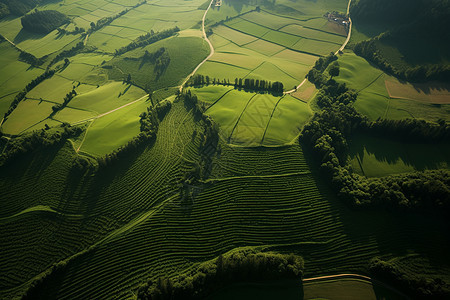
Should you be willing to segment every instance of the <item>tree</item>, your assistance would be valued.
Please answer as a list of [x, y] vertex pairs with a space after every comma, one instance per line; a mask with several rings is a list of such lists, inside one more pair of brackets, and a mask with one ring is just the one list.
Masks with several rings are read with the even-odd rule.
[[340, 70], [338, 62], [335, 62], [331, 64], [329, 68], [328, 73], [330, 74], [331, 78], [336, 77], [334, 76], [339, 76]]

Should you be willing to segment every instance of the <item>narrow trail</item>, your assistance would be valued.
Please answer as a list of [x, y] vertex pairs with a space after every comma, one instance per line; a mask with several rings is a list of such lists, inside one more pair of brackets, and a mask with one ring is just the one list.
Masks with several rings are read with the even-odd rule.
[[206, 16], [208, 12], [214, 1], [215, 0], [211, 0], [210, 4], [206, 10], [202, 18], [202, 33], [203, 37], [209, 45], [210, 49], [210, 54], [189, 74], [181, 85], [180, 84], [179, 91], [181, 92], [183, 88], [186, 83], [197, 71], [205, 62], [211, 58], [215, 51], [213, 46], [206, 34], [205, 27], [205, 22]]

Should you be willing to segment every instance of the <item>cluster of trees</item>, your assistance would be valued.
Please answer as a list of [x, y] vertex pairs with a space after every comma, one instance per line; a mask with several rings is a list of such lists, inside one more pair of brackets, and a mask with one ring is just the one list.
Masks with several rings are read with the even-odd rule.
[[66, 23], [70, 22], [70, 19], [65, 15], [57, 11], [53, 10], [44, 10], [42, 11], [36, 11], [26, 15], [21, 18], [21, 23], [23, 28], [27, 31], [37, 33], [46, 34], [54, 30], [58, 27]]
[[149, 53], [146, 49], [143, 59], [149, 61], [154, 64], [154, 74], [155, 72], [157, 78], [161, 76], [165, 71], [169, 65], [170, 63], [170, 57], [168, 51], [165, 50], [167, 49], [162, 47], [155, 52], [151, 53]]
[[450, 286], [445, 281], [440, 278], [434, 277], [427, 277], [423, 275], [415, 275], [405, 272], [399, 267], [392, 263], [384, 261], [376, 256], [369, 263], [369, 270], [372, 276], [373, 277], [382, 281], [393, 285], [415, 299], [450, 299]]
[[63, 103], [52, 106], [52, 112], [51, 116], [55, 115], [56, 113], [66, 107], [69, 102], [77, 95], [77, 91], [76, 93], [75, 88], [74, 86], [73, 89], [68, 93], [66, 95], [63, 100]]
[[32, 0], [1, 0], [0, 3], [0, 19], [9, 15], [12, 14], [12, 15], [21, 16], [25, 14], [35, 7], [38, 3], [38, 1]]
[[[313, 68], [308, 72], [307, 77], [309, 81], [315, 84], [317, 88], [320, 88], [328, 79], [324, 73], [323, 75], [323, 73], [331, 63], [335, 62], [335, 61], [339, 58], [333, 54], [335, 53], [330, 53], [329, 55], [324, 57], [320, 57], [316, 62]], [[336, 76], [338, 75], [333, 75]]]
[[377, 135], [398, 140], [410, 141], [437, 142], [448, 141], [450, 137], [450, 126], [442, 120], [437, 124], [420, 120], [379, 120], [372, 122], [357, 112], [350, 104], [356, 100], [357, 94], [341, 84], [323, 74], [326, 65], [318, 63], [316, 70], [323, 70], [312, 73], [321, 87], [317, 97], [317, 102], [322, 108], [303, 129], [300, 137], [301, 141], [310, 147], [320, 163], [320, 168], [324, 176], [330, 180], [339, 197], [356, 206], [383, 206], [396, 209], [415, 209], [432, 208], [450, 212], [450, 171], [444, 170], [426, 171], [400, 175], [395, 175], [379, 178], [366, 178], [353, 172], [349, 163], [347, 139], [356, 132], [363, 132], [370, 135]]
[[40, 83], [46, 79], [49, 78], [54, 75], [55, 71], [53, 70], [46, 70], [45, 72], [34, 79], [29, 83], [26, 86], [23, 90], [16, 95], [8, 110], [4, 115], [5, 120], [12, 112], [17, 106], [19, 102], [23, 100], [28, 92], [35, 87]]
[[29, 152], [53, 146], [62, 143], [69, 138], [77, 136], [82, 133], [83, 130], [79, 127], [73, 127], [65, 123], [64, 123], [59, 130], [55, 131], [41, 130], [32, 132], [32, 133], [15, 138], [11, 138], [3, 151], [0, 155], [0, 165], [4, 165], [19, 156]]
[[441, 119], [436, 123], [428, 122], [424, 120], [410, 119], [397, 120], [379, 119], [375, 122], [370, 123], [367, 127], [370, 134], [372, 134], [391, 138], [397, 140], [408, 142], [441, 143], [440, 142], [450, 141], [450, 124], [447, 124], [445, 120]]
[[137, 39], [126, 46], [115, 50], [115, 55], [117, 56], [140, 47], [143, 47], [149, 45], [158, 41], [169, 37], [175, 34], [181, 30], [176, 26], [176, 27], [159, 32], [155, 33], [154, 34], [153, 29], [151, 32], [144, 35], [139, 36]]
[[[147, 112], [143, 112], [140, 116], [140, 133], [127, 143], [110, 153], [97, 158], [98, 168], [102, 169], [110, 165], [121, 158], [130, 154], [143, 145], [147, 143], [155, 140], [160, 120], [162, 120], [171, 107], [171, 102], [167, 101], [156, 104], [156, 106], [147, 108]], [[75, 164], [78, 167], [86, 167], [83, 165]]]
[[279, 95], [283, 94], [284, 88], [283, 83], [277, 81], [272, 83], [271, 81], [248, 78], [244, 79], [240, 78], [235, 78], [234, 84], [230, 83], [230, 79], [224, 79], [221, 81], [220, 79], [212, 78], [199, 74], [197, 74], [189, 79], [187, 83], [188, 86], [194, 86], [211, 85], [209, 84], [218, 85], [231, 86], [232, 84], [237, 89], [242, 89], [250, 91], [265, 92], [271, 93], [275, 95]]
[[354, 53], [361, 56], [375, 64], [384, 71], [402, 79], [413, 82], [420, 82], [434, 80], [442, 81], [446, 82], [450, 81], [450, 65], [441, 64], [419, 65], [413, 67], [403, 68], [400, 69], [391, 64], [381, 53], [377, 45], [378, 45], [379, 41], [384, 39], [391, 38], [391, 33], [386, 33], [369, 40], [361, 41], [354, 46]]
[[302, 279], [304, 268], [304, 263], [302, 258], [292, 254], [288, 255], [269, 252], [257, 252], [253, 250], [240, 250], [227, 255], [221, 255], [214, 261], [206, 262], [202, 264], [195, 269], [171, 279], [169, 278], [159, 278], [155, 281], [150, 281], [138, 289], [138, 299], [204, 299], [215, 291], [228, 285], [245, 281], [251, 281], [285, 279]]
[[18, 50], [20, 51], [19, 58], [19, 60], [27, 63], [33, 66], [38, 66], [42, 65], [47, 57], [48, 56], [44, 56], [40, 58], [38, 58], [32, 54], [28, 52], [22, 50]]
[[73, 31], [68, 31], [65, 29], [61, 28], [57, 28], [58, 34], [60, 35], [64, 35], [68, 34], [73, 35], [80, 34], [85, 32], [85, 30], [84, 28], [76, 27], [75, 28]]
[[[194, 168], [189, 177], [189, 183], [194, 182], [200, 179], [206, 179], [209, 175], [211, 171], [213, 156], [218, 152], [219, 136], [219, 125], [209, 116], [204, 113], [206, 109], [205, 105], [199, 101], [196, 95], [189, 91], [181, 93], [177, 95], [177, 100], [182, 99], [184, 102], [186, 107], [192, 107], [194, 114], [197, 118], [202, 119], [203, 132], [200, 132], [200, 143], [199, 147], [200, 155], [200, 162], [198, 163], [199, 169]], [[196, 131], [194, 135], [198, 135]]]
[[85, 48], [83, 47], [85, 47], [83, 42], [79, 42], [69, 50], [64, 50], [59, 53], [58, 54], [49, 64], [49, 66], [51, 66], [57, 62], [64, 58], [73, 56]]
[[348, 105], [334, 103], [315, 115], [311, 121], [304, 128], [301, 135], [301, 140], [310, 146], [320, 163], [322, 172], [331, 182], [339, 197], [355, 206], [374, 206], [398, 209], [436, 209], [450, 213], [450, 170], [436, 170], [389, 176], [378, 178], [366, 178], [353, 172], [348, 162], [347, 152], [348, 148], [347, 138], [357, 131], [363, 131], [368, 134], [381, 134], [386, 137], [398, 138], [401, 134], [406, 140], [417, 132], [422, 132], [424, 137], [430, 141], [435, 141], [432, 136], [427, 136], [428, 132], [433, 133], [438, 132], [434, 137], [439, 141], [448, 135], [448, 129], [436, 131], [436, 124], [420, 121], [422, 127], [417, 131], [413, 124], [419, 121], [391, 121], [381, 120], [377, 122], [370, 122]]

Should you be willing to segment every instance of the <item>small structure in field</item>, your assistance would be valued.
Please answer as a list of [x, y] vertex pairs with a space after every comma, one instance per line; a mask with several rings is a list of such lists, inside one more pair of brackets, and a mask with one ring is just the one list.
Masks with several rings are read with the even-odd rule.
[[334, 12], [328, 12], [323, 16], [327, 18], [329, 22], [333, 22], [341, 26], [344, 26], [348, 31], [349, 24], [350, 24], [348, 16], [344, 14], [340, 13], [336, 11], [332, 11]]

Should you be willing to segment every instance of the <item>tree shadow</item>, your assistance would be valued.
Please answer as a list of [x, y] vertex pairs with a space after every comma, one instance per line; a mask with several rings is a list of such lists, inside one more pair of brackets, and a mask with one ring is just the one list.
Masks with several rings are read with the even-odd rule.
[[27, 31], [22, 28], [18, 34], [15, 37], [13, 41], [16, 45], [17, 44], [24, 41], [32, 39], [34, 40], [43, 38], [47, 34], [43, 34], [31, 33]]

